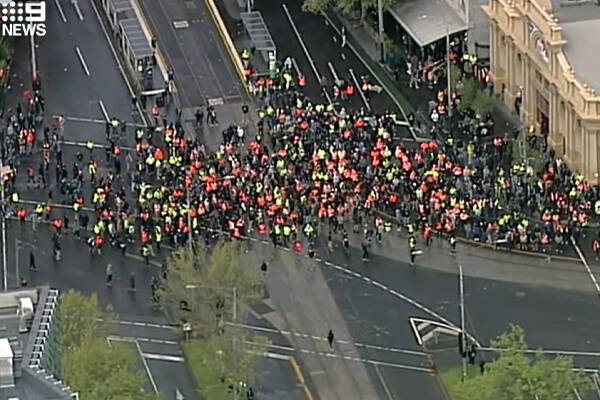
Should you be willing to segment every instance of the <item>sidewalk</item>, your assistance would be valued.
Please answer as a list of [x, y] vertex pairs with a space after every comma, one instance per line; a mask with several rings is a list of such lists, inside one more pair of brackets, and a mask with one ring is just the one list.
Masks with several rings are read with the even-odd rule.
[[[264, 258], [269, 266], [266, 282], [270, 300], [276, 311], [264, 316], [278, 330], [309, 333], [314, 336], [325, 337], [330, 329], [334, 332], [335, 340], [346, 340], [352, 344], [353, 340], [343, 316], [319, 267], [312, 264], [316, 261], [265, 245], [257, 244], [249, 255], [253, 264], [258, 265]], [[316, 390], [316, 398], [326, 400], [343, 400], [347, 399], [370, 400], [384, 398], [384, 393], [379, 393], [372, 381], [365, 365], [359, 362], [327, 356], [327, 354], [342, 356], [362, 358], [354, 345], [345, 345], [343, 349], [330, 349], [326, 341], [292, 336], [289, 340], [295, 348], [309, 350], [319, 354], [310, 354], [305, 351], [296, 354]]]
[[[429, 108], [428, 101], [436, 99], [437, 91], [428, 89], [425, 84], [418, 90], [408, 88], [407, 82], [398, 82], [394, 77], [389, 67], [383, 65], [377, 61], [380, 57], [377, 41], [372, 35], [367, 28], [352, 22], [342, 16], [338, 15], [329, 14], [329, 16], [336, 25], [344, 25], [351, 36], [351, 41], [357, 44], [356, 49], [364, 55], [364, 58], [378, 75], [384, 85], [390, 89], [398, 99], [407, 113], [413, 112], [418, 119], [428, 125], [430, 124], [428, 113]], [[502, 135], [506, 132], [516, 130], [521, 124], [517, 115], [506, 108], [500, 99], [494, 96], [493, 103], [494, 104], [492, 113], [495, 121], [495, 135]]]
[[[173, 68], [176, 87], [176, 96], [182, 111], [182, 124], [188, 137], [197, 138], [206, 145], [209, 150], [217, 148], [221, 140], [221, 132], [232, 124], [239, 124], [242, 120], [242, 106], [248, 103], [247, 94], [235, 71], [234, 66], [211, 16], [208, 4], [203, 0], [197, 2], [177, 3], [160, 0], [136, 0], [143, 12], [143, 24], [156, 35], [159, 49], [166, 64]], [[209, 104], [215, 108], [218, 122], [217, 126], [208, 127], [206, 123], [199, 129], [194, 126], [196, 109], [202, 110], [206, 119], [206, 108]], [[256, 113], [249, 111], [250, 127], [255, 126], [254, 120]], [[173, 21], [179, 21], [184, 28], [173, 28]], [[254, 133], [251, 129], [247, 136]]]

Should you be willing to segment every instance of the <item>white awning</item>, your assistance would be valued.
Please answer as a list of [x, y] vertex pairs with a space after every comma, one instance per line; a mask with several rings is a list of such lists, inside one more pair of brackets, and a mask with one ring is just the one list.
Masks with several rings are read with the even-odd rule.
[[428, 45], [448, 35], [467, 30], [468, 26], [463, 17], [443, 0], [398, 0], [394, 6], [388, 8], [388, 10], [393, 17], [416, 42], [421, 47]]

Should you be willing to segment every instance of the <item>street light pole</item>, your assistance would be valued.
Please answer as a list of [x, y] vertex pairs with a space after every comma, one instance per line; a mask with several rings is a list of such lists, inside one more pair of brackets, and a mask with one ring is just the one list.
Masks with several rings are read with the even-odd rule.
[[463, 270], [462, 265], [459, 261], [458, 265], [459, 271], [459, 287], [460, 309], [461, 331], [462, 350], [463, 350], [461, 355], [462, 359], [462, 381], [464, 381], [467, 375], [467, 359], [466, 361], [467, 343], [465, 329], [465, 320], [464, 297], [464, 287]]
[[380, 62], [383, 63], [385, 62], [385, 54], [384, 37], [383, 14], [383, 0], [378, 0], [378, 34], [380, 50]]
[[[190, 284], [185, 286], [186, 289], [191, 290], [195, 290], [201, 288], [219, 289], [224, 291], [231, 290], [232, 292], [232, 315], [233, 323], [237, 322], [237, 314], [238, 310], [237, 303], [237, 287], [225, 288], [227, 287], [207, 287], [209, 286], [194, 285]], [[234, 368], [237, 372], [237, 345], [235, 335], [233, 335], [232, 340], [232, 353]], [[236, 388], [238, 382], [234, 382], [233, 400], [237, 400], [237, 393]]]
[[20, 247], [20, 242], [18, 238], [15, 238], [15, 259], [16, 263], [15, 267], [16, 275], [16, 281], [17, 285], [19, 285], [20, 279], [20, 269], [19, 271], [20, 265], [19, 255]]
[[448, 26], [446, 26], [446, 53], [447, 75], [447, 97], [448, 115], [451, 115], [452, 111], [451, 104], [451, 72], [450, 65], [451, 67], [450, 58], [450, 39]]
[[191, 212], [190, 191], [188, 185], [186, 185], [187, 210], [188, 235], [189, 249], [191, 254], [193, 251], [193, 236], [191, 220], [191, 215], [190, 210]]
[[7, 268], [6, 226], [6, 217], [5, 190], [4, 167], [3, 158], [4, 154], [3, 147], [0, 152], [0, 187], [0, 199], [2, 206], [1, 214], [2, 213], [1, 219], [2, 251], [3, 275], [3, 285], [4, 291], [8, 291]]

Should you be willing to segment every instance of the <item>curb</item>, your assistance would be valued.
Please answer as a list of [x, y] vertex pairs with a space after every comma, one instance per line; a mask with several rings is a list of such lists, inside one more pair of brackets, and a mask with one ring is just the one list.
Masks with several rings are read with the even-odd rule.
[[298, 380], [304, 391], [307, 400], [315, 400], [315, 399], [310, 389], [307, 384], [303, 374], [298, 363], [295, 358], [296, 357], [290, 356], [289, 361], [291, 364], [295, 374], [296, 375]]
[[[515, 249], [509, 250], [508, 248], [496, 246], [492, 244], [464, 239], [464, 238], [457, 236], [457, 241], [474, 248], [479, 247], [483, 247], [493, 251], [499, 251], [507, 253], [540, 258], [547, 258], [550, 256], [551, 259], [568, 262], [581, 263], [581, 259], [573, 257], [556, 255], [551, 255]], [[381, 211], [374, 210], [374, 212], [382, 217], [395, 223], [399, 222], [393, 217]], [[61, 204], [49, 203], [54, 208], [71, 210], [71, 207], [66, 205]], [[23, 200], [19, 200], [19, 204], [28, 205], [35, 205], [39, 203], [31, 200]], [[95, 212], [91, 207], [82, 207], [80, 210], [88, 212]]]
[[244, 68], [239, 54], [228, 31], [214, 0], [204, 0], [206, 5], [217, 28], [233, 63], [241, 83], [243, 84], [246, 93], [249, 97], [250, 94], [244, 73]]
[[[505, 247], [497, 246], [488, 243], [469, 240], [459, 236], [456, 236], [457, 242], [460, 242], [471, 247], [483, 247], [493, 251], [499, 251], [511, 254], [515, 254], [532, 257], [543, 258], [549, 258], [562, 261], [581, 263], [581, 259], [573, 257], [549, 254], [535, 252], [516, 249], [509, 249]], [[385, 219], [395, 223], [399, 223], [396, 219], [388, 214], [378, 210], [374, 210], [373, 212]], [[443, 236], [447, 236], [444, 232]]]

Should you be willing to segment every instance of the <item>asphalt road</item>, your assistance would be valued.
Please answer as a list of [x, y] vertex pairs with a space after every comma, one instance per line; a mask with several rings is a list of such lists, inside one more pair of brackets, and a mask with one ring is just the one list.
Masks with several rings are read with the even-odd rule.
[[[47, 114], [62, 113], [66, 116], [79, 116], [104, 120], [104, 115], [98, 102], [103, 101], [109, 117], [116, 117], [120, 119], [131, 120], [131, 98], [106, 39], [89, 0], [78, 1], [79, 7], [84, 17], [84, 21], [79, 20], [74, 7], [67, 1], [59, 1], [67, 20], [66, 24], [62, 21], [58, 9], [53, 3], [49, 3], [47, 9], [47, 35], [38, 40], [38, 68], [42, 76], [47, 106]], [[88, 137], [88, 132], [83, 129], [75, 137]], [[82, 58], [90, 74], [87, 75], [82, 63]], [[77, 49], [81, 55], [80, 59]]]
[[[361, 275], [356, 277], [325, 267], [325, 274], [338, 306], [342, 310], [354, 342], [366, 343], [389, 348], [419, 350], [408, 322], [409, 317], [431, 318], [429, 314], [372, 283], [377, 282], [412, 299], [456, 324], [458, 320], [457, 275], [423, 268], [412, 268], [404, 263], [378, 256], [368, 264], [360, 263], [360, 254], [356, 250], [348, 261], [339, 253], [324, 257]], [[506, 329], [510, 322], [524, 326], [530, 347], [584, 351], [594, 351], [599, 348], [596, 343], [598, 298], [589, 294], [477, 278], [465, 277], [467, 328], [482, 344]], [[44, 40], [40, 43], [38, 56], [49, 112], [103, 119], [98, 101], [102, 100], [110, 114], [128, 119], [130, 107], [127, 89], [116, 68], [95, 68], [113, 62], [108, 44], [102, 45], [105, 40], [88, 3], [80, 2], [86, 20], [85, 24], [76, 19], [74, 11], [65, 6], [68, 23], [63, 25], [56, 11], [49, 7], [49, 32], [59, 32], [57, 41]], [[97, 292], [103, 304], [111, 303], [121, 320], [165, 324], [164, 317], [148, 305], [150, 275], [156, 272], [110, 251], [101, 258], [90, 258], [86, 247], [79, 242], [67, 240], [64, 246], [65, 260], [57, 264], [49, 261], [51, 250], [48, 228], [42, 228], [37, 235], [11, 222], [9, 237], [21, 239], [23, 247], [31, 246], [42, 270], [34, 275], [27, 270], [27, 250], [20, 250], [20, 269], [31, 285], [47, 283], [63, 289], [74, 288], [88, 293]], [[327, 29], [319, 17], [299, 14], [293, 5], [288, 5], [295, 22], [311, 52], [320, 71], [329, 73], [327, 62], [335, 64], [336, 72], [352, 68], [359, 72], [360, 62], [349, 57], [342, 64], [335, 54], [339, 49], [328, 33], [316, 34]], [[408, 393], [410, 398], [439, 398], [439, 388], [428, 374], [408, 371], [398, 366], [369, 366], [368, 371], [374, 382], [380, 382], [393, 393]], [[152, 359], [148, 363], [160, 391], [172, 397], [175, 387], [179, 387], [186, 396], [195, 396], [180, 362]], [[288, 21], [278, 3], [263, 12], [267, 21], [278, 20], [284, 28], [279, 35], [276, 28], [272, 30], [276, 41], [283, 40], [282, 50], [286, 43], [304, 71], [312, 70], [288, 27], [280, 21]], [[359, 347], [362, 358], [397, 365], [422, 365], [423, 360], [394, 351]], [[115, 330], [119, 336], [158, 341], [174, 341], [173, 332], [167, 329], [121, 325]], [[104, 135], [102, 124], [85, 123], [79, 126], [71, 123], [69, 133], [76, 140], [86, 140], [92, 135], [99, 142]], [[179, 356], [175, 345], [141, 340], [142, 353]], [[115, 285], [109, 290], [103, 285], [105, 265], [108, 261], [118, 266]], [[129, 272], [135, 272], [139, 288], [135, 294], [127, 292]], [[597, 357], [577, 357], [576, 362], [581, 366], [598, 367]], [[74, 49], [79, 47], [91, 74], [87, 76]], [[15, 257], [14, 244], [9, 242], [9, 265], [14, 265]], [[285, 339], [277, 337], [275, 343], [285, 345]], [[328, 52], [326, 37], [333, 48]], [[372, 280], [366, 283], [362, 277], [367, 277]], [[17, 283], [12, 274], [10, 282]], [[277, 379], [267, 374], [266, 379]], [[59, 54], [58, 62], [52, 57]], [[324, 332], [307, 332], [320, 335]]]
[[[129, 341], [138, 342], [140, 351], [140, 365], [144, 366], [151, 389], [156, 388], [164, 398], [174, 398], [176, 388], [188, 399], [198, 398], [193, 382], [184, 364], [180, 361], [179, 334], [170, 330], [153, 328], [154, 324], [163, 325], [168, 323], [162, 313], [153, 308], [150, 301], [150, 278], [159, 271], [150, 269], [134, 258], [126, 258], [106, 247], [103, 257], [91, 257], [84, 241], [65, 238], [63, 245], [63, 260], [55, 263], [52, 258], [51, 227], [39, 226], [37, 232], [32, 232], [30, 224], [23, 228], [14, 222], [9, 222], [7, 250], [8, 283], [14, 288], [18, 281], [17, 275], [25, 277], [30, 285], [47, 285], [63, 290], [74, 289], [87, 294], [97, 293], [102, 304], [110, 305], [119, 319], [140, 324], [136, 326], [117, 324], [112, 334]], [[96, 143], [106, 143], [103, 122], [107, 116], [132, 122], [130, 94], [92, 7], [91, 1], [80, 1], [79, 6], [85, 21], [80, 21], [73, 6], [68, 1], [60, 1], [67, 23], [63, 21], [55, 4], [49, 2], [47, 19], [48, 35], [37, 42], [38, 69], [42, 77], [43, 91], [47, 106], [45, 124], [51, 124], [53, 114], [66, 115], [65, 135], [67, 140], [82, 142], [92, 140]], [[48, 190], [27, 190], [24, 185], [18, 185], [22, 198], [48, 200]], [[77, 151], [84, 150], [74, 146], [63, 146], [63, 159], [68, 167], [73, 162]], [[104, 284], [106, 263], [113, 263], [115, 273], [114, 284], [110, 289]], [[29, 54], [26, 48], [17, 48], [17, 65], [27, 65]], [[20, 92], [31, 84], [23, 73], [14, 78]], [[37, 166], [39, 155], [25, 158], [19, 173], [25, 174], [27, 164]], [[28, 269], [30, 251], [34, 255], [40, 270], [34, 273]], [[136, 293], [128, 291], [131, 273], [135, 273]], [[13, 102], [18, 98], [18, 92], [14, 90], [9, 100]], [[95, 150], [95, 157], [104, 159], [103, 151]], [[56, 190], [51, 187], [55, 200], [61, 199]], [[87, 122], [75, 121], [71, 117], [93, 120]], [[62, 211], [55, 211], [55, 216], [62, 217]], [[99, 102], [104, 105], [105, 114]]]
[[[349, 324], [355, 327], [353, 334], [356, 341], [374, 341], [378, 345], [416, 348], [416, 341], [408, 322], [409, 317], [437, 319], [395, 296], [385, 295], [374, 281], [415, 300], [423, 306], [456, 324], [460, 324], [458, 284], [458, 275], [420, 267], [412, 267], [405, 263], [376, 255], [367, 265], [360, 260], [357, 248], [349, 260], [339, 252], [324, 258], [362, 275], [358, 277], [329, 268], [325, 268], [329, 283], [336, 300], [349, 317]], [[587, 292], [560, 290], [548, 287], [522, 284], [464, 276], [465, 292], [466, 328], [486, 347], [490, 339], [505, 331], [511, 323], [521, 325], [525, 330], [528, 344], [533, 348], [595, 352], [600, 348], [596, 333], [600, 328], [600, 324], [595, 317], [600, 309], [597, 295]], [[600, 358], [579, 357], [583, 366], [596, 368], [600, 363]], [[371, 283], [363, 281], [363, 276], [371, 279]], [[449, 256], [448, 263], [455, 263]]]
[[[331, 97], [332, 93], [331, 87], [335, 82], [335, 76], [342, 80], [355, 82], [355, 86], [360, 84], [361, 76], [370, 76], [370, 72], [366, 67], [347, 46], [343, 48], [341, 38], [322, 16], [301, 12], [301, 1], [277, 2], [266, 0], [256, 0], [255, 9], [261, 12], [277, 48], [278, 59], [282, 60], [289, 56], [296, 60], [299, 69], [307, 78], [307, 86], [304, 90], [306, 95], [315, 102], [325, 102], [319, 81], [324, 82]], [[394, 102], [384, 90], [380, 93], [365, 93], [365, 100], [358, 92], [347, 101], [341, 101], [339, 105], [355, 111], [362, 109], [367, 110], [367, 103], [375, 112], [395, 111], [397, 107]], [[399, 129], [399, 136], [407, 138], [412, 137], [407, 129]], [[289, 12], [289, 16], [285, 10], [285, 6]], [[402, 119], [399, 112], [397, 118]], [[372, 76], [371, 81], [375, 82]]]
[[[156, 34], [160, 46], [174, 71], [176, 81], [183, 107], [195, 107], [207, 104], [209, 100], [221, 99], [225, 102], [236, 102], [242, 100], [243, 89], [219, 34], [204, 1], [170, 2], [163, 0], [141, 0], [140, 2], [152, 30]], [[177, 21], [186, 21], [190, 27], [177, 29], [173, 24]]]

